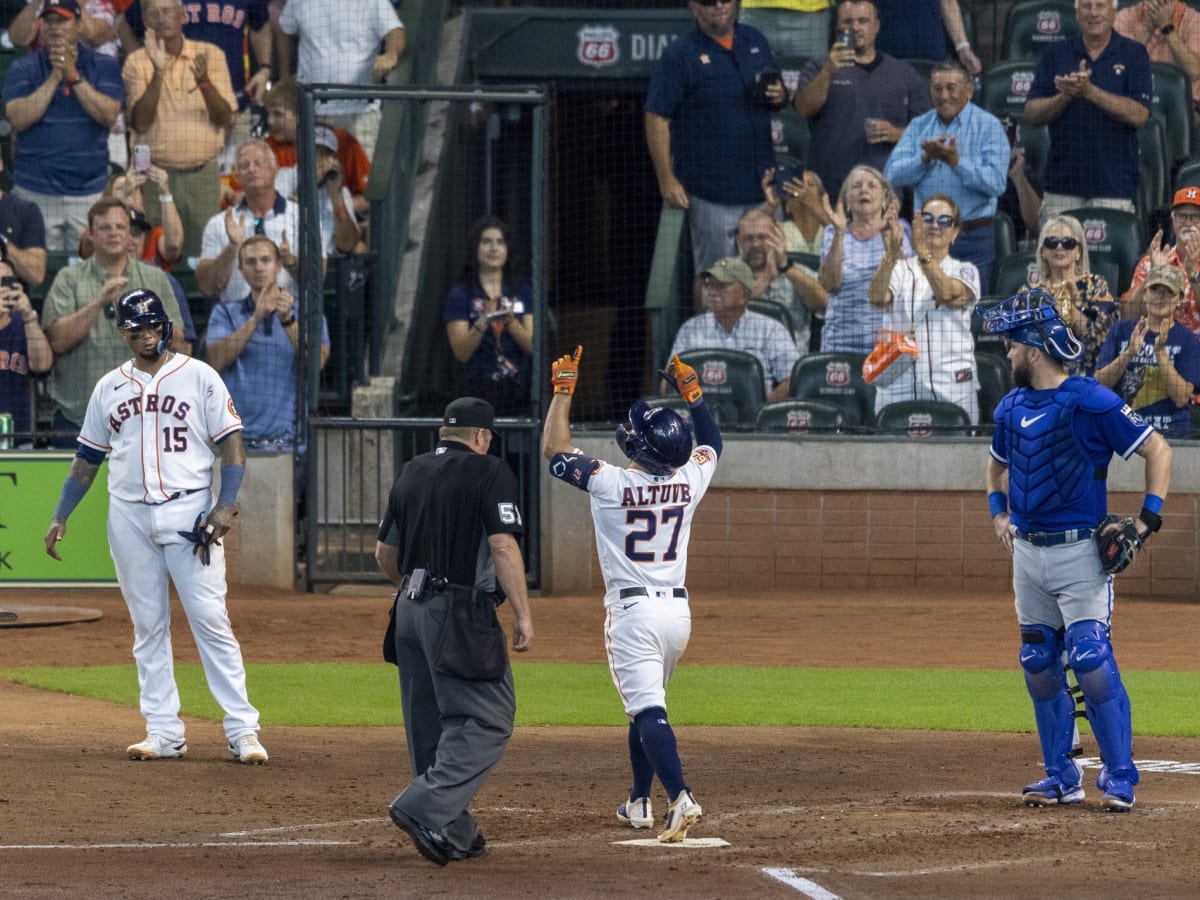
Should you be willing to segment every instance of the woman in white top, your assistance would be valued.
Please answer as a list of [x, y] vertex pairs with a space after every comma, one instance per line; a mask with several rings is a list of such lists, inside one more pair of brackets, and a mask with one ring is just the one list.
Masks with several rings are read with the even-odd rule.
[[919, 214], [914, 217], [912, 236], [913, 256], [905, 255], [902, 244], [903, 230], [893, 214], [888, 216], [882, 230], [885, 251], [867, 290], [872, 306], [883, 310], [883, 328], [912, 335], [919, 349], [919, 357], [901, 356], [876, 382], [876, 412], [887, 404], [908, 400], [940, 400], [956, 404], [967, 412], [972, 424], [979, 424], [978, 384], [970, 317], [980, 294], [979, 275], [974, 264], [949, 258], [949, 248], [959, 234], [960, 220], [958, 206], [947, 195], [936, 193], [927, 198]]

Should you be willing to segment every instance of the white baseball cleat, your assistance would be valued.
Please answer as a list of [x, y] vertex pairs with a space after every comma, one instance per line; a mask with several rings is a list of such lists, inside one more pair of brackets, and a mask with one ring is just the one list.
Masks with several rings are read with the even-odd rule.
[[653, 825], [654, 820], [651, 802], [646, 796], [638, 798], [631, 799], [619, 805], [617, 812], [618, 819], [636, 828], [647, 828]]
[[132, 760], [156, 760], [182, 757], [187, 751], [187, 746], [184, 740], [172, 740], [156, 734], [148, 734], [144, 740], [131, 745], [127, 749], [127, 753]]
[[229, 744], [229, 751], [239, 763], [263, 765], [269, 759], [269, 755], [254, 733], [247, 733]]
[[699, 821], [702, 815], [702, 808], [694, 799], [690, 790], [684, 789], [670, 805], [666, 818], [665, 829], [656, 836], [660, 842], [680, 842], [686, 839], [688, 829]]

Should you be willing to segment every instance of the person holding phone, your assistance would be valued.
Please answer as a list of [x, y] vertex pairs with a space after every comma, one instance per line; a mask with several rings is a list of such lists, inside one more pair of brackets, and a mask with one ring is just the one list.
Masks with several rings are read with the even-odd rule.
[[88, 210], [99, 200], [109, 171], [108, 132], [120, 113], [125, 94], [117, 62], [81, 43], [81, 12], [77, 0], [51, 0], [42, 6], [42, 49], [15, 59], [4, 80], [3, 95], [5, 115], [15, 130], [13, 183], [16, 195], [39, 206], [45, 222], [46, 250], [73, 252], [86, 225]]
[[49, 371], [53, 363], [53, 352], [40, 326], [39, 318], [12, 267], [7, 261], [0, 261], [0, 411], [13, 414], [13, 429], [17, 447], [32, 444], [32, 403], [31, 376]]
[[461, 369], [467, 393], [488, 400], [502, 416], [531, 411], [530, 379], [533, 335], [532, 293], [528, 284], [517, 277], [516, 253], [511, 229], [502, 219], [485, 216], [475, 221], [470, 231], [462, 279], [451, 291], [445, 304], [444, 319], [452, 352]]

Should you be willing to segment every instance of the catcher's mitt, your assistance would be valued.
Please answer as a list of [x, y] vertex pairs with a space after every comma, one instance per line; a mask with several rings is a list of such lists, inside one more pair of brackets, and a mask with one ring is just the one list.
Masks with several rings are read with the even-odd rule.
[[1138, 532], [1135, 520], [1129, 516], [1124, 518], [1110, 515], [1102, 521], [1096, 531], [1095, 536], [1103, 570], [1108, 574], [1116, 574], [1121, 572], [1131, 564], [1144, 542]]
[[204, 522], [204, 513], [200, 512], [197, 516], [193, 529], [189, 531], [181, 530], [177, 533], [193, 544], [193, 554], [198, 555], [202, 564], [208, 566], [211, 560], [211, 545], [220, 545], [220, 541], [215, 538], [215, 527]]

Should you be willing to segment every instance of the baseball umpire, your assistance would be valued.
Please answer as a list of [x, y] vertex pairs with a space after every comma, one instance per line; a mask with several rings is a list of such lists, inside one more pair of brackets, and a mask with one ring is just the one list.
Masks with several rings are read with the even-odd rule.
[[[983, 315], [985, 331], [1004, 334], [1015, 388], [998, 404], [986, 476], [989, 508], [997, 537], [1013, 556], [1015, 606], [1022, 639], [1019, 658], [1033, 704], [1047, 778], [1023, 787], [1023, 800], [1028, 807], [1078, 803], [1084, 799], [1083, 770], [1072, 756], [1075, 702], [1069, 691], [1062, 653], [1075, 673], [1103, 762], [1097, 782], [1105, 811], [1122, 812], [1132, 809], [1138, 776], [1132, 754], [1131, 709], [1110, 642], [1114, 575], [1130, 563], [1146, 538], [1161, 527], [1160, 512], [1168, 490], [1172, 452], [1167, 442], [1111, 391], [1087, 377], [1067, 377], [1064, 364], [1079, 358], [1083, 348], [1058, 315], [1053, 298], [1040, 289], [1010, 298]], [[1144, 458], [1145, 499], [1137, 519], [1107, 519], [1107, 468], [1114, 452], [1126, 460], [1135, 453]]]
[[399, 585], [384, 646], [384, 658], [398, 665], [402, 708], [413, 780], [390, 804], [390, 815], [425, 858], [438, 865], [484, 855], [486, 843], [468, 806], [507, 747], [515, 716], [515, 693], [503, 634], [495, 608], [506, 598], [514, 609], [512, 649], [522, 653], [531, 647], [533, 631], [524, 567], [517, 537], [523, 533], [516, 476], [500, 458], [487, 454], [493, 439], [494, 409], [486, 400], [463, 396], [447, 405], [436, 449], [405, 464], [393, 486], [375, 547], [380, 569]]
[[691, 520], [713, 477], [722, 447], [721, 434], [704, 401], [695, 371], [675, 357], [663, 376], [688, 401], [698, 445], [693, 453], [692, 436], [685, 421], [672, 410], [634, 402], [627, 422], [617, 428], [616, 441], [630, 462], [624, 469], [587, 456], [573, 446], [569, 414], [582, 348], [573, 355], [560, 357], [552, 366], [553, 397], [544, 426], [542, 448], [554, 477], [589, 493], [600, 564], [605, 583], [605, 640], [611, 675], [629, 719], [628, 744], [634, 782], [626, 801], [618, 806], [617, 818], [639, 829], [654, 824], [650, 792], [655, 774], [666, 791], [669, 803], [660, 842], [681, 842], [703, 813], [684, 778], [674, 733], [667, 719], [665, 690], [690, 638], [691, 618], [685, 581]]
[[[269, 755], [258, 740], [259, 714], [247, 698], [243, 659], [227, 615], [224, 552], [219, 540], [230, 528], [245, 467], [240, 418], [219, 375], [205, 363], [169, 350], [173, 328], [159, 296], [146, 288], [123, 293], [114, 310], [117, 325], [134, 357], [100, 379], [90, 398], [74, 458], [44, 542], [48, 555], [61, 560], [56, 546], [66, 536], [66, 522], [91, 485], [102, 461], [110, 454], [108, 478], [108, 540], [119, 584], [134, 626], [134, 654], [148, 736], [126, 750], [131, 758], [143, 760], [176, 759], [187, 752], [173, 667], [168, 580], [174, 582], [195, 639], [210, 691], [225, 711], [224, 726], [231, 754], [241, 763], [265, 763]], [[218, 451], [221, 458], [221, 489], [213, 505], [212, 468]]]

